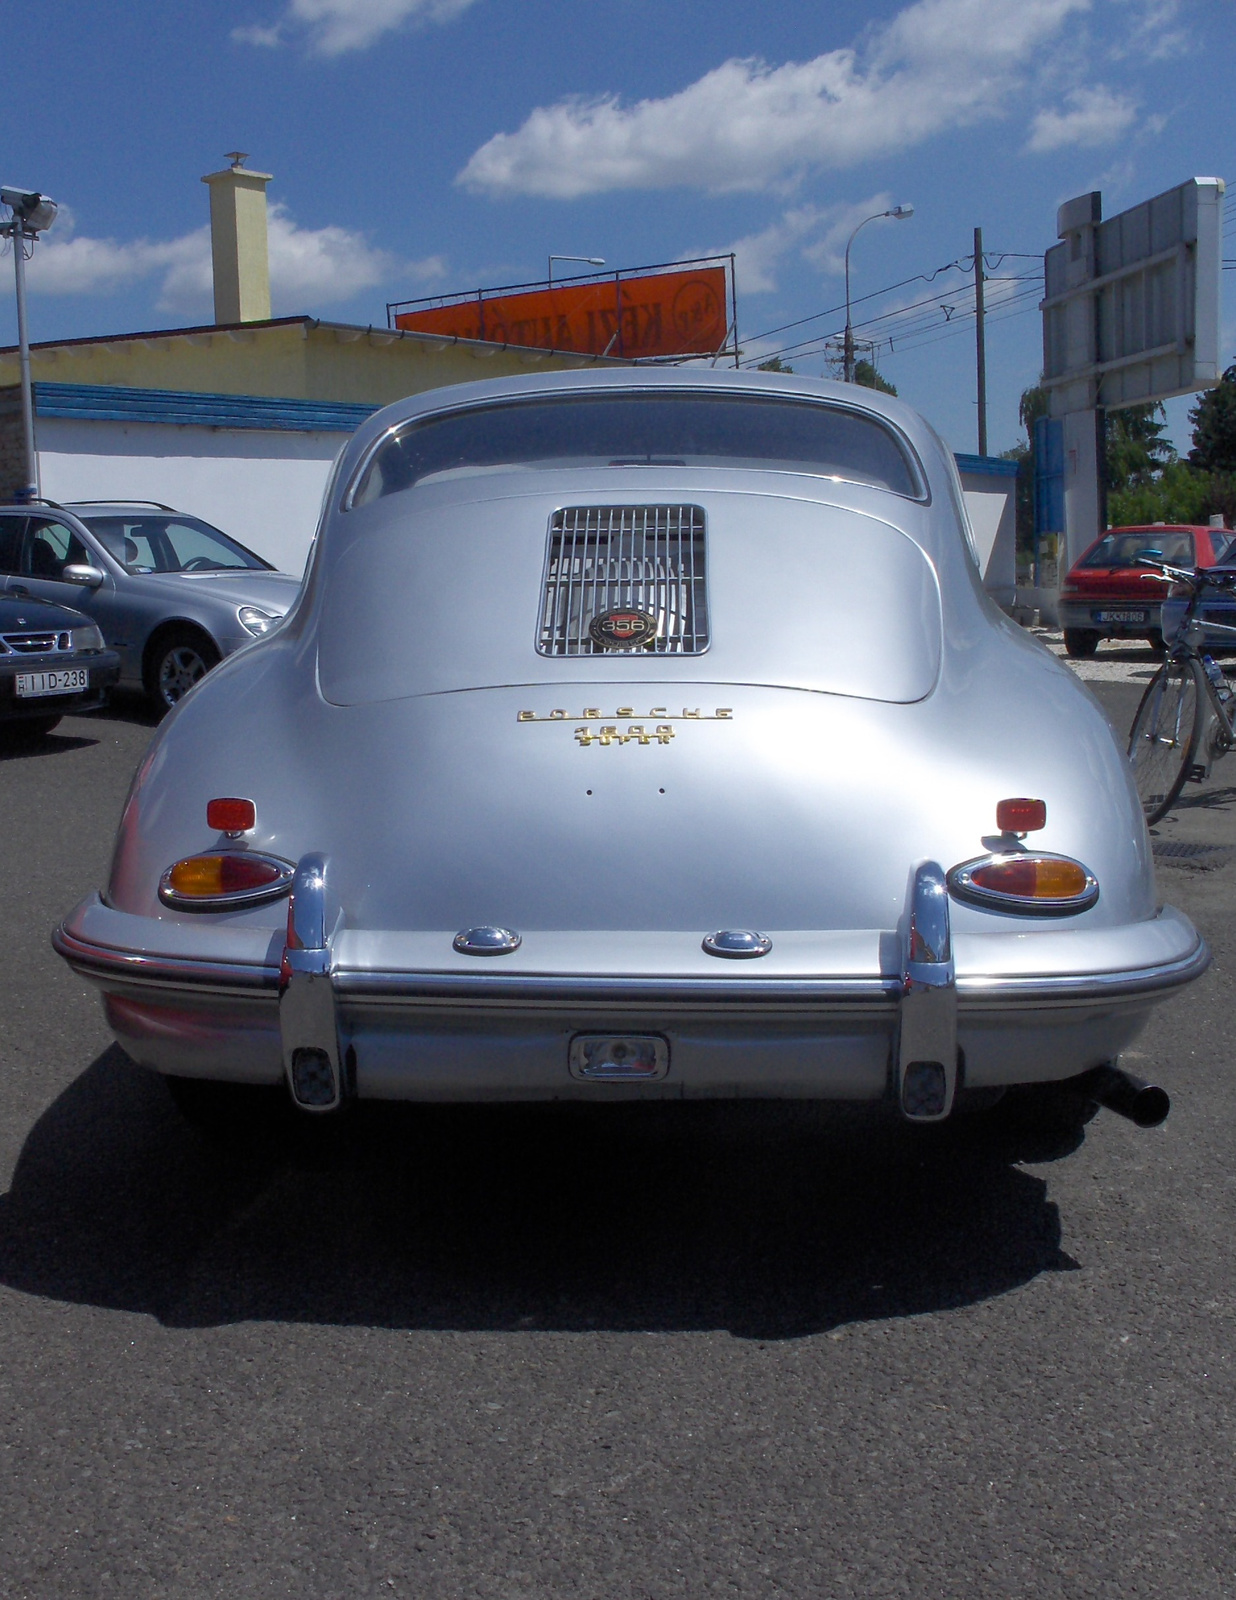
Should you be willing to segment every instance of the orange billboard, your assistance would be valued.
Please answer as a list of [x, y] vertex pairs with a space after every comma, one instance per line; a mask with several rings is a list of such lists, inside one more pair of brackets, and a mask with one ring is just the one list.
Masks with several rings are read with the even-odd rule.
[[713, 354], [725, 348], [728, 332], [726, 271], [723, 265], [584, 283], [571, 282], [533, 290], [458, 300], [450, 305], [395, 312], [393, 325], [404, 330], [513, 345], [627, 358]]

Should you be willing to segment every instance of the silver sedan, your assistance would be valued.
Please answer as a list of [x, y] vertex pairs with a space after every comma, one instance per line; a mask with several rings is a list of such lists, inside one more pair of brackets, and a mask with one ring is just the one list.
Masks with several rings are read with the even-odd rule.
[[144, 689], [159, 710], [173, 706], [218, 660], [273, 629], [288, 610], [300, 584], [296, 577], [275, 571], [267, 562], [215, 527], [167, 507], [143, 503], [78, 503], [60, 505], [0, 506], [0, 590], [15, 596], [32, 595], [85, 612], [96, 622], [121, 661], [121, 684]]

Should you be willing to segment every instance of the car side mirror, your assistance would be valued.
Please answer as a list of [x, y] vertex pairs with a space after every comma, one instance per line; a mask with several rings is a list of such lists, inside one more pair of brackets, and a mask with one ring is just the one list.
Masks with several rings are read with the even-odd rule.
[[105, 574], [93, 565], [81, 563], [70, 563], [62, 567], [61, 580], [65, 582], [91, 588], [97, 587], [103, 583]]

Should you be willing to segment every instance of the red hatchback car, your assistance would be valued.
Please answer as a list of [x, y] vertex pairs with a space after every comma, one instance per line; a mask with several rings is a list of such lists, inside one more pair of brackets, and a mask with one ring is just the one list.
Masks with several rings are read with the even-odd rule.
[[1144, 556], [1188, 568], [1220, 564], [1236, 546], [1236, 537], [1225, 529], [1206, 526], [1153, 524], [1109, 529], [1077, 561], [1061, 586], [1058, 610], [1068, 656], [1083, 658], [1093, 656], [1102, 638], [1144, 638], [1158, 653], [1164, 649], [1161, 622], [1162, 603], [1169, 589], [1168, 582], [1139, 564]]

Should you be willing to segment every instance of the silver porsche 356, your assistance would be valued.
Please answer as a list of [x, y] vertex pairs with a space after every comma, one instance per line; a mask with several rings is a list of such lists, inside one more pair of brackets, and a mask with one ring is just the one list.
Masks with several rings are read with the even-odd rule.
[[214, 670], [165, 721], [138, 772], [122, 820], [110, 879], [56, 930], [58, 952], [102, 990], [111, 1027], [127, 1053], [180, 1084], [243, 1103], [246, 1086], [283, 1083], [305, 1112], [333, 1112], [353, 1098], [440, 1100], [751, 1096], [881, 1101], [922, 1122], [1003, 1091], [1107, 1104], [1147, 1125], [1166, 1115], [1166, 1096], [1116, 1065], [1155, 1003], [1204, 971], [1209, 951], [1187, 918], [1156, 903], [1148, 836], [1124, 758], [1097, 705], [1068, 670], [1003, 616], [982, 590], [955, 464], [935, 432], [906, 406], [867, 390], [795, 377], [683, 370], [544, 375], [441, 389], [389, 407], [360, 428], [337, 462], [302, 590], [285, 623]]

